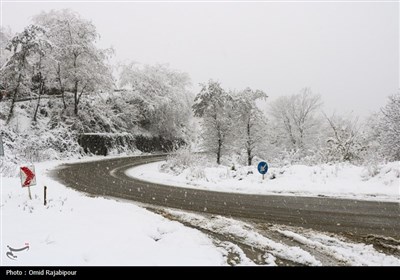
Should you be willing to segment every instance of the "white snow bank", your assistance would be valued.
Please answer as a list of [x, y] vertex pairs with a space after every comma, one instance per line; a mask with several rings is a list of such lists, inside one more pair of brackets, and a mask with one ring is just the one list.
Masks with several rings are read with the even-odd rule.
[[[367, 245], [363, 243], [354, 243], [343, 237], [332, 234], [327, 235], [323, 233], [296, 227], [278, 225], [270, 226], [261, 230], [250, 223], [213, 215], [211, 219], [194, 213], [184, 213], [173, 210], [167, 210], [171, 215], [177, 217], [181, 220], [205, 229], [227, 236], [233, 236], [242, 243], [252, 247], [265, 251], [264, 260], [267, 265], [276, 265], [276, 258], [292, 261], [297, 264], [317, 266], [321, 265], [325, 265], [326, 258], [334, 260], [335, 265], [372, 266], [400, 266], [400, 258], [382, 253], [374, 249], [373, 245]], [[296, 242], [289, 244], [282, 242], [281, 236], [291, 239]], [[272, 234], [272, 232], [278, 233], [279, 235]], [[325, 255], [325, 259], [320, 257]], [[318, 250], [318, 254], [314, 253]]]
[[355, 266], [372, 266], [376, 265], [389, 266], [400, 266], [400, 259], [393, 256], [386, 255], [375, 250], [372, 245], [367, 245], [360, 243], [357, 244], [345, 242], [341, 240], [318, 233], [309, 233], [307, 237], [287, 230], [276, 230], [285, 236], [290, 238], [302, 244], [306, 245], [335, 258], [336, 259], [341, 261], [345, 264]]
[[168, 211], [173, 215], [180, 218], [182, 220], [211, 231], [230, 236], [234, 236], [243, 243], [253, 247], [259, 248], [265, 252], [264, 259], [267, 265], [276, 265], [275, 257], [279, 257], [300, 264], [312, 266], [320, 266], [321, 262], [316, 259], [310, 253], [303, 250], [297, 246], [291, 246], [278, 242], [272, 240], [258, 233], [256, 229], [249, 224], [233, 219], [220, 216], [215, 216], [211, 219], [192, 213], [180, 213], [173, 210]]
[[279, 168], [271, 167], [263, 180], [255, 167], [236, 167], [236, 171], [224, 166], [194, 169], [188, 168], [178, 175], [161, 172], [159, 167], [165, 162], [158, 162], [140, 166], [127, 170], [127, 175], [144, 180], [162, 184], [169, 184], [182, 187], [210, 190], [215, 191], [260, 194], [292, 195], [309, 196], [322, 196], [369, 200], [393, 201], [398, 202], [400, 198], [400, 162], [393, 162], [374, 168], [373, 173], [365, 167], [361, 167], [348, 164], [343, 164], [311, 166], [297, 165]]
[[[212, 242], [207, 236], [196, 230], [188, 228], [177, 222], [171, 221], [128, 202], [121, 202], [100, 198], [91, 198], [69, 189], [49, 178], [46, 174], [46, 170], [60, 164], [55, 162], [36, 164], [37, 180], [37, 186], [31, 187], [33, 199], [29, 201], [27, 188], [21, 188], [19, 178], [1, 178], [1, 202], [0, 206], [1, 228], [1, 266], [20, 265], [70, 266], [83, 265], [224, 265], [226, 261], [220, 248], [215, 247]], [[31, 246], [29, 250], [14, 253], [18, 259], [12, 260], [6, 256], [7, 246], [14, 248], [23, 248], [27, 242]], [[43, 205], [43, 185], [48, 186], [48, 206]]]

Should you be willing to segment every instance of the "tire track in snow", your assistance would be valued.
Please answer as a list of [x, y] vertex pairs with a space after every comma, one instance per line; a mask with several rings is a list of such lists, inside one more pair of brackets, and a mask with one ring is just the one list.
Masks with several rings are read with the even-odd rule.
[[[198, 225], [195, 225], [187, 221], [184, 221], [178, 217], [177, 217], [162, 209], [150, 207], [146, 207], [146, 209], [155, 213], [161, 215], [167, 219], [177, 221], [188, 227], [196, 229], [208, 235], [214, 242], [217, 247], [222, 249], [223, 252], [226, 256], [227, 260], [226, 260], [229, 265], [275, 265], [276, 258], [272, 258], [266, 255], [264, 251], [254, 247], [241, 242], [236, 239], [232, 236], [221, 234], [205, 228]], [[280, 264], [291, 265], [295, 265], [295, 263], [279, 259], [278, 261]]]
[[173, 218], [187, 225], [192, 226], [228, 237], [235, 243], [245, 245], [248, 247], [253, 248], [262, 253], [262, 258], [267, 265], [277, 265], [276, 261], [277, 259], [279, 265], [305, 265], [318, 266], [322, 263], [316, 259], [308, 252], [297, 246], [290, 246], [277, 242], [262, 235], [255, 230], [253, 226], [238, 220], [217, 216], [206, 217], [202, 215], [190, 213], [185, 213], [180, 211], [163, 209], [163, 211], [168, 214], [169, 218]]
[[356, 266], [375, 266], [379, 265], [392, 266], [400, 266], [400, 259], [390, 255], [390, 256], [375, 250], [372, 245], [368, 245], [361, 243], [353, 243], [347, 242], [344, 238], [328, 236], [324, 234], [310, 231], [305, 231], [301, 234], [288, 230], [274, 229], [279, 233], [297, 242], [323, 253], [349, 265]]
[[[328, 235], [310, 230], [285, 226], [265, 224], [255, 224], [218, 216], [194, 214], [173, 210], [165, 210], [155, 210], [170, 219], [173, 219], [183, 223], [187, 226], [193, 227], [210, 235], [219, 240], [219, 247], [222, 243], [230, 244], [228, 248], [235, 248], [233, 256], [228, 263], [232, 265], [248, 265], [252, 263], [256, 264], [277, 265], [313, 265], [336, 266], [351, 265], [355, 266], [370, 265], [400, 265], [400, 259], [393, 256], [389, 256], [374, 249], [372, 245], [368, 245], [361, 243], [355, 243], [349, 242], [346, 238], [332, 234]], [[229, 241], [221, 241], [221, 236], [223, 240], [228, 237]], [[311, 256], [313, 260], [307, 258], [307, 256]], [[246, 255], [244, 255], [237, 252], [242, 252]]]
[[257, 224], [255, 227], [259, 230], [261, 234], [266, 234], [270, 238], [274, 240], [282, 242], [290, 246], [298, 246], [302, 249], [308, 252], [321, 262], [323, 266], [337, 266], [350, 265], [344, 262], [324, 253], [296, 241], [278, 232], [275, 228], [280, 228], [280, 226], [268, 224], [269, 225], [263, 224]]

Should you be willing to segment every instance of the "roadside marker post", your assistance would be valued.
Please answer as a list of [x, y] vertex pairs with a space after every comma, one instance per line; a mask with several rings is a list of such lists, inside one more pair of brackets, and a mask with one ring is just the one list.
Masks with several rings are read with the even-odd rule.
[[47, 204], [47, 188], [48, 187], [44, 186], [44, 206], [48, 205]]
[[262, 180], [264, 180], [264, 176], [267, 172], [268, 170], [268, 166], [267, 162], [263, 161], [262, 161], [258, 164], [257, 168], [260, 174], [262, 174]]

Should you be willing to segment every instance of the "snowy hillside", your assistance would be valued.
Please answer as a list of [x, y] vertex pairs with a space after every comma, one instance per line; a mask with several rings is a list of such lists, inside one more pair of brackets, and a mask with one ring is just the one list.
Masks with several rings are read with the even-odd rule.
[[17, 176], [18, 165], [34, 162], [81, 157], [93, 154], [109, 155], [126, 154], [134, 155], [143, 152], [166, 151], [183, 142], [182, 137], [190, 136], [186, 132], [177, 137], [162, 135], [159, 131], [147, 126], [142, 125], [136, 117], [137, 111], [133, 108], [141, 105], [129, 105], [138, 96], [131, 92], [110, 92], [83, 98], [82, 110], [75, 116], [70, 108], [64, 109], [61, 99], [52, 97], [42, 100], [37, 118], [34, 122], [32, 117], [36, 104], [36, 100], [30, 100], [16, 103], [13, 118], [7, 123], [6, 116], [9, 109], [6, 102], [0, 102], [0, 124], [2, 137], [4, 144], [5, 157], [0, 162], [0, 172], [5, 176]]

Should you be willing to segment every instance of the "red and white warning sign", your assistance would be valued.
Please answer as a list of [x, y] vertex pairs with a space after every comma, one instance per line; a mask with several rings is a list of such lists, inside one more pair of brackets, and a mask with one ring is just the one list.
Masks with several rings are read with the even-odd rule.
[[31, 166], [24, 166], [20, 168], [20, 172], [21, 184], [22, 187], [29, 187], [35, 185], [36, 185], [36, 176], [34, 167], [33, 165]]

